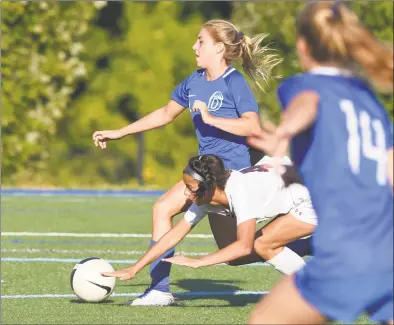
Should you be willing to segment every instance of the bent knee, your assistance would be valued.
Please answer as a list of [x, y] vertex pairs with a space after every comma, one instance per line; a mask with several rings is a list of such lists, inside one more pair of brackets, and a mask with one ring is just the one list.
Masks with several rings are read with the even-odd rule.
[[168, 220], [172, 218], [173, 216], [169, 203], [164, 200], [159, 199], [153, 204], [152, 211], [152, 219], [155, 220]]
[[254, 249], [267, 250], [272, 250], [277, 248], [283, 246], [279, 241], [275, 240], [270, 240], [267, 238], [265, 238], [263, 236], [254, 241]]

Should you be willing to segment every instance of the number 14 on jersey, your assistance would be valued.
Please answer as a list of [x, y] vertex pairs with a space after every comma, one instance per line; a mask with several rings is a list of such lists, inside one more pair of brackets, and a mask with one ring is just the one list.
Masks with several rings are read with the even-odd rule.
[[[346, 123], [349, 136], [347, 144], [349, 165], [354, 174], [360, 174], [360, 158], [361, 154], [366, 158], [375, 161], [377, 164], [376, 180], [379, 185], [385, 185], [387, 181], [387, 154], [385, 134], [383, 125], [381, 121], [377, 119], [372, 120], [366, 111], [361, 111], [358, 117], [353, 104], [350, 100], [341, 100], [339, 104], [340, 108], [346, 117]], [[372, 144], [372, 130], [375, 134], [376, 144]], [[361, 131], [361, 135], [360, 137], [358, 125], [360, 126]]]

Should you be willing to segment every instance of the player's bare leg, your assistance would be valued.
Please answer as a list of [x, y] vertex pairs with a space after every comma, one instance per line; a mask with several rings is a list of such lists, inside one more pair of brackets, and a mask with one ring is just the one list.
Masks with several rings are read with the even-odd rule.
[[316, 226], [295, 218], [292, 214], [289, 213], [277, 218], [267, 225], [262, 228], [263, 235], [256, 239], [254, 243], [254, 248], [256, 252], [270, 264], [274, 266], [278, 270], [283, 273], [289, 275], [296, 271], [305, 265], [305, 263], [301, 256], [287, 247], [285, 245], [295, 240], [312, 234]]
[[152, 240], [157, 241], [167, 232], [172, 228], [172, 218], [179, 213], [184, 212], [189, 208], [192, 203], [186, 196], [184, 193], [185, 189], [185, 185], [182, 180], [174, 185], [171, 189], [162, 195], [154, 204], [152, 210]]
[[[287, 237], [280, 233], [275, 234], [279, 236], [279, 240], [276, 240], [273, 236], [277, 227], [274, 225], [284, 225], [276, 222], [285, 216], [281, 216], [276, 218], [269, 223], [267, 225], [256, 231], [254, 249], [251, 254], [228, 263], [229, 265], [234, 266], [242, 265], [269, 260], [268, 256], [274, 256], [283, 250], [283, 246], [291, 242], [305, 246], [307, 243], [303, 243], [301, 239], [299, 243], [294, 240], [296, 240], [312, 233], [314, 227], [300, 221], [304, 225], [300, 225], [291, 223], [290, 228], [295, 232], [287, 234]], [[211, 229], [219, 250], [234, 242], [237, 238], [237, 230], [236, 219], [231, 217], [213, 213], [208, 214]], [[266, 244], [266, 239], [270, 238], [273, 242], [272, 246]], [[293, 254], [298, 254], [306, 250], [301, 247], [300, 252], [297, 249]], [[301, 262], [303, 263], [302, 255], [295, 257], [300, 259], [296, 265], [297, 265]], [[303, 229], [296, 231], [293, 230], [299, 226]], [[263, 249], [269, 250], [267, 254], [264, 254]], [[256, 250], [256, 245], [260, 247], [260, 252]], [[276, 252], [270, 247], [274, 246], [276, 250]], [[257, 242], [262, 239], [260, 246]], [[267, 236], [265, 236], [265, 231], [269, 232]], [[282, 247], [278, 250], [278, 244]], [[305, 230], [304, 224], [308, 225]], [[286, 219], [281, 219], [283, 220], [287, 223]]]
[[[152, 224], [152, 239], [151, 246], [155, 244], [160, 238], [172, 228], [172, 218], [176, 215], [187, 210], [192, 202], [187, 200], [187, 198], [184, 194], [185, 186], [184, 182], [181, 181], [176, 184], [167, 192], [160, 197], [153, 205]], [[169, 289], [169, 278], [171, 267], [171, 263], [162, 262], [162, 258], [168, 258], [174, 255], [175, 249], [173, 248], [165, 253], [155, 261], [151, 263], [150, 268], [151, 284], [147, 291], [141, 296], [129, 303], [130, 305], [159, 306], [173, 305], [175, 301]]]
[[269, 260], [283, 250], [283, 246], [297, 239], [305, 237], [312, 234], [316, 226], [296, 219], [291, 213], [284, 215], [277, 218], [262, 228], [263, 236], [259, 237], [255, 242], [255, 249], [263, 258]]
[[274, 287], [269, 294], [263, 297], [253, 310], [248, 320], [248, 324], [323, 324], [329, 321], [313, 307], [302, 298], [295, 286], [293, 276], [287, 276], [279, 282], [279, 284]]
[[[220, 250], [237, 240], [237, 227], [236, 218], [215, 213], [208, 213], [209, 221], [212, 232], [217, 245]], [[230, 265], [233, 266], [248, 264], [257, 262], [261, 262], [261, 257], [254, 251], [249, 255], [227, 263]], [[255, 238], [261, 237], [261, 229], [256, 232]]]

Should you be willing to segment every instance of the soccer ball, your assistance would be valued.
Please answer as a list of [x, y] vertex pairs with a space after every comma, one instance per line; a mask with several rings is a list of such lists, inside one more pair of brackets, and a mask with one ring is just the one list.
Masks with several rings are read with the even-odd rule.
[[98, 257], [91, 257], [84, 259], [75, 265], [71, 273], [71, 287], [75, 294], [82, 300], [88, 302], [98, 302], [103, 300], [110, 296], [114, 290], [116, 279], [115, 277], [105, 277], [101, 275], [101, 272], [110, 272], [114, 271], [113, 267], [106, 261]]

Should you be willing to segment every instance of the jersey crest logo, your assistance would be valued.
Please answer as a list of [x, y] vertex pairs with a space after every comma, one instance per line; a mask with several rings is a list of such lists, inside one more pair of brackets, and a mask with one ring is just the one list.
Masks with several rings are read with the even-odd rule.
[[215, 111], [219, 110], [222, 105], [223, 99], [224, 98], [222, 93], [219, 91], [217, 91], [213, 93], [209, 100], [207, 107], [208, 107], [208, 111]]

